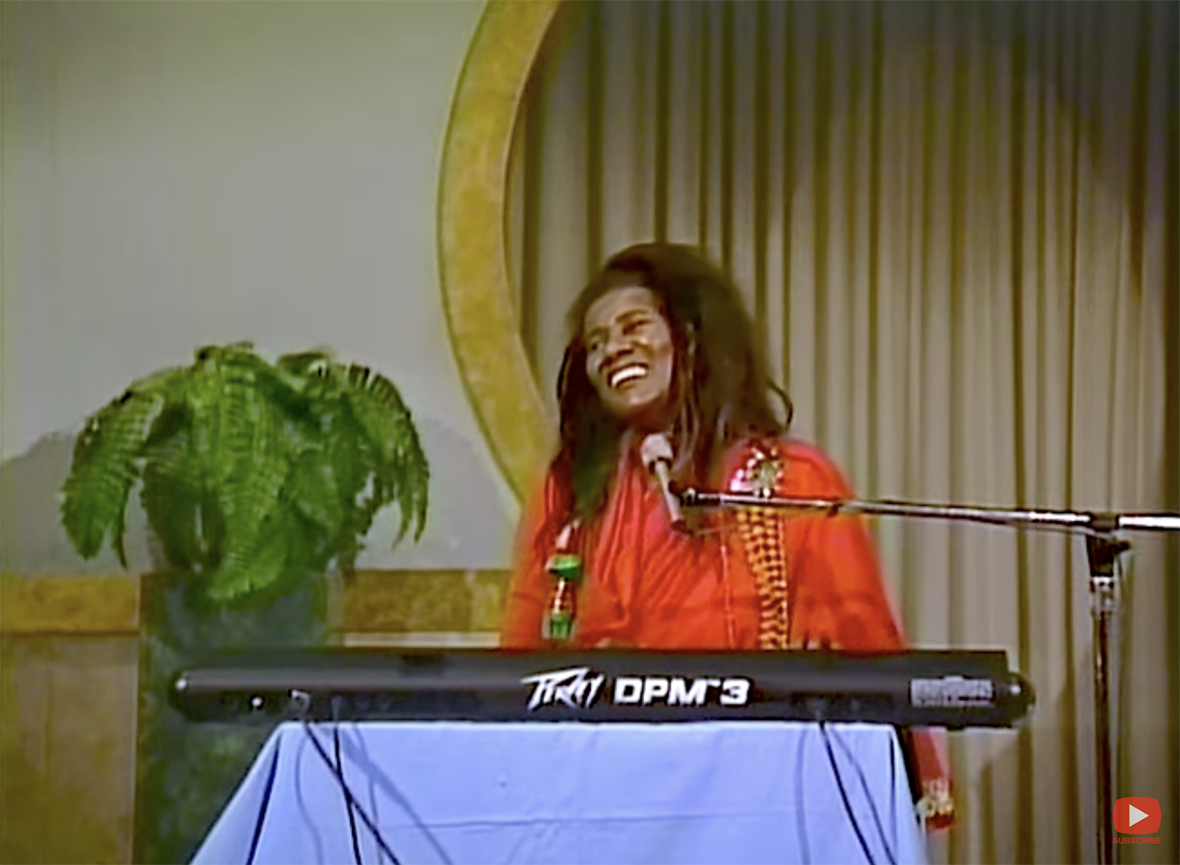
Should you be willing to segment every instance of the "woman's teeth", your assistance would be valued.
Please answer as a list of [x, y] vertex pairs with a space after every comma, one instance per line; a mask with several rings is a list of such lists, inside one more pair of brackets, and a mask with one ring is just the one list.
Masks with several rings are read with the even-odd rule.
[[625, 383], [632, 380], [643, 377], [647, 371], [646, 366], [638, 364], [626, 366], [612, 373], [609, 378], [609, 383], [612, 388], [616, 388]]

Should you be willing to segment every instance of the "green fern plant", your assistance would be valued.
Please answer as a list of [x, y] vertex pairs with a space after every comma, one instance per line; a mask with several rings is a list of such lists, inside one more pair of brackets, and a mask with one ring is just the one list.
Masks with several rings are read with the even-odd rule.
[[328, 353], [316, 351], [282, 356], [273, 364], [259, 357], [248, 344], [202, 347], [191, 366], [165, 370], [139, 381], [88, 419], [75, 447], [70, 473], [62, 489], [60, 518], [78, 554], [92, 559], [108, 541], [126, 568], [124, 544], [126, 507], [137, 485], [147, 519], [170, 565], [199, 580], [204, 598], [222, 606], [237, 603], [325, 571], [334, 562], [346, 574], [351, 571], [376, 514], [391, 503], [401, 512], [396, 544], [410, 531], [419, 539], [427, 516], [429, 470], [410, 411], [391, 381], [361, 365], [337, 363]]

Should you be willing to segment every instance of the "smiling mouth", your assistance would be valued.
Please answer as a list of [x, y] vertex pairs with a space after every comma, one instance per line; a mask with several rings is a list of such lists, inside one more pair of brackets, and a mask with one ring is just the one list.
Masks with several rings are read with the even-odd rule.
[[646, 377], [648, 368], [645, 364], [627, 364], [610, 373], [607, 380], [609, 385], [612, 389], [620, 389], [631, 383]]

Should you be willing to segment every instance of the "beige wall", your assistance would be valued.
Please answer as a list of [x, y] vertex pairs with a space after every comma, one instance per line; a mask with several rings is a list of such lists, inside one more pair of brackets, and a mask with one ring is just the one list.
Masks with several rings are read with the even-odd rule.
[[[0, 564], [6, 573], [108, 573], [118, 568], [110, 555], [82, 564], [57, 527], [55, 494], [68, 467], [72, 439], [85, 417], [147, 371], [189, 361], [200, 344], [248, 339], [272, 353], [323, 346], [376, 367], [394, 379], [417, 415], [434, 474], [431, 517], [423, 540], [390, 553], [396, 515], [387, 512], [375, 527], [362, 568], [494, 568], [506, 565], [516, 505], [485, 446], [457, 374], [443, 319], [436, 253], [436, 208], [442, 147], [454, 87], [484, 4], [478, 0], [371, 2], [6, 2], [3, 7], [2, 175], [2, 405], [3, 511]], [[142, 536], [130, 546], [138, 570], [147, 564]]]

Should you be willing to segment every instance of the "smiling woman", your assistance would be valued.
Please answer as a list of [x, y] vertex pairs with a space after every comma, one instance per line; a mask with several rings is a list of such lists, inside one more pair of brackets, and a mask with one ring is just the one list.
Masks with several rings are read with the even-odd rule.
[[[521, 519], [513, 583], [502, 630], [502, 645], [534, 648], [544, 645], [546, 610], [570, 585], [560, 565], [575, 560], [582, 577], [572, 644], [697, 649], [900, 648], [903, 644], [868, 532], [855, 517], [818, 521], [753, 511], [717, 518], [687, 534], [674, 531], [661, 494], [645, 471], [638, 441], [651, 429], [668, 437], [677, 481], [808, 497], [851, 496], [840, 470], [819, 449], [786, 437], [792, 406], [773, 384], [740, 293], [710, 264], [684, 248], [653, 244], [628, 250], [608, 263], [573, 305], [559, 384], [560, 443]], [[526, 496], [548, 449], [545, 412], [516, 326], [509, 284], [505, 219], [512, 130], [534, 59], [556, 12], [557, 2], [511, 3], [490, 1], [466, 63], [453, 109], [444, 160], [440, 218], [440, 259], [448, 320], [460, 367], [493, 450], [517, 492]], [[910, 751], [919, 807], [931, 828], [949, 826], [954, 818], [949, 772], [933, 735], [919, 732]], [[782, 397], [784, 411], [775, 413], [772, 398]]]
[[[578, 610], [572, 629], [561, 628], [563, 642], [579, 648], [623, 646], [641, 649], [737, 650], [796, 649], [898, 650], [904, 647], [867, 529], [856, 516], [814, 518], [767, 510], [715, 514], [675, 526], [660, 485], [645, 468], [645, 444], [655, 434], [667, 442], [673, 479], [686, 485], [811, 498], [845, 498], [853, 496], [840, 471], [820, 449], [785, 436], [791, 419], [791, 403], [773, 382], [740, 293], [721, 272], [688, 247], [651, 242], [632, 247], [612, 257], [574, 302], [569, 314], [569, 337], [559, 378], [560, 443], [542, 485], [531, 500], [520, 529], [516, 567], [500, 643], [509, 648], [540, 648], [551, 644], [547, 615], [552, 608], [564, 618]], [[920, 805], [931, 828], [949, 825], [953, 818], [949, 777], [932, 734], [916, 735], [911, 755], [921, 788]], [[570, 560], [577, 562], [579, 598], [568, 603]]]
[[607, 411], [633, 425], [658, 431], [667, 421], [668, 398], [675, 354], [671, 328], [661, 312], [658, 299], [650, 290], [638, 285], [632, 287], [624, 286], [608, 292], [593, 303], [585, 315], [584, 336], [587, 375]]

